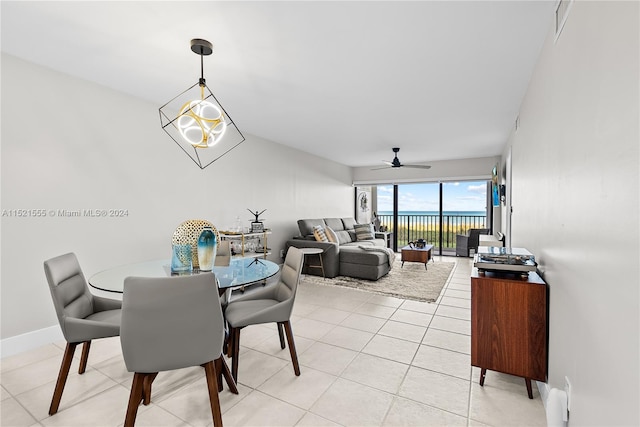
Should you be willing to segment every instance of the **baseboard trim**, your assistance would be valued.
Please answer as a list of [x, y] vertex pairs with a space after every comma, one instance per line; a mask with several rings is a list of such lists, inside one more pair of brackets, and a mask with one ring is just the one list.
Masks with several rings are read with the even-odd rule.
[[548, 384], [543, 382], [536, 381], [536, 384], [542, 401], [544, 406], [545, 410], [547, 409], [547, 402], [550, 390], [550, 388]]
[[11, 356], [60, 340], [64, 340], [64, 337], [60, 328], [59, 325], [49, 327], [0, 340], [0, 357], [3, 358]]

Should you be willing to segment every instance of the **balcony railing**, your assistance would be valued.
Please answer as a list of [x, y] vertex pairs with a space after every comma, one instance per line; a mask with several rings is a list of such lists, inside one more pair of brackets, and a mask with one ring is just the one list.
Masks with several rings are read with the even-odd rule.
[[[408, 244], [408, 242], [424, 239], [428, 243], [439, 249], [440, 241], [439, 235], [440, 231], [440, 216], [436, 214], [432, 215], [418, 214], [413, 215], [398, 215], [398, 231], [393, 230], [393, 215], [379, 215], [380, 222], [381, 226], [386, 226], [388, 231], [393, 232], [397, 239], [397, 247], [400, 248]], [[484, 215], [452, 215], [444, 214], [442, 220], [443, 244], [443, 250], [453, 250], [456, 246], [456, 234], [463, 234], [472, 228], [487, 228], [487, 217]]]

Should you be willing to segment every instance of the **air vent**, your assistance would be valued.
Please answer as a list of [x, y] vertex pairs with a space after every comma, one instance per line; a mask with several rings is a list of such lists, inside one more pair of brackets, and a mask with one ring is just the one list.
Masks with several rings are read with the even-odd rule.
[[572, 5], [574, 0], [560, 0], [556, 9], [555, 18], [555, 40], [557, 41], [565, 24], [569, 14]]

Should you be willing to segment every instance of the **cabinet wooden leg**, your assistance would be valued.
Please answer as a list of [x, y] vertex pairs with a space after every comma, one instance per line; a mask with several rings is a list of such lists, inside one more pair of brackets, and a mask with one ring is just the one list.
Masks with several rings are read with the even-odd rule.
[[484, 368], [481, 368], [480, 379], [479, 383], [481, 387], [482, 385], [483, 387], [484, 383], [486, 375], [486, 371], [488, 371]]
[[532, 388], [531, 379], [527, 378], [525, 378], [526, 388], [527, 386], [527, 391], [529, 399], [533, 399], [533, 395]]

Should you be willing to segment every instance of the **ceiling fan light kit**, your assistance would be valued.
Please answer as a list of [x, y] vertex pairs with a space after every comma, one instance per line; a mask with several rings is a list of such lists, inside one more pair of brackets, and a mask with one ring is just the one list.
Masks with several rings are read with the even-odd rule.
[[383, 163], [387, 164], [387, 166], [378, 168], [374, 168], [370, 170], [378, 170], [392, 168], [401, 168], [401, 167], [421, 169], [429, 169], [432, 167], [428, 165], [406, 164], [402, 164], [398, 158], [397, 154], [401, 148], [395, 147], [391, 149], [394, 153], [394, 158], [391, 162], [383, 160]]
[[243, 142], [245, 138], [222, 105], [218, 101], [207, 85], [204, 76], [203, 57], [213, 54], [213, 45], [205, 39], [191, 39], [191, 50], [200, 56], [201, 68], [201, 74], [199, 81], [175, 97], [159, 108], [160, 119], [162, 128], [185, 153], [202, 169], [210, 165]]

